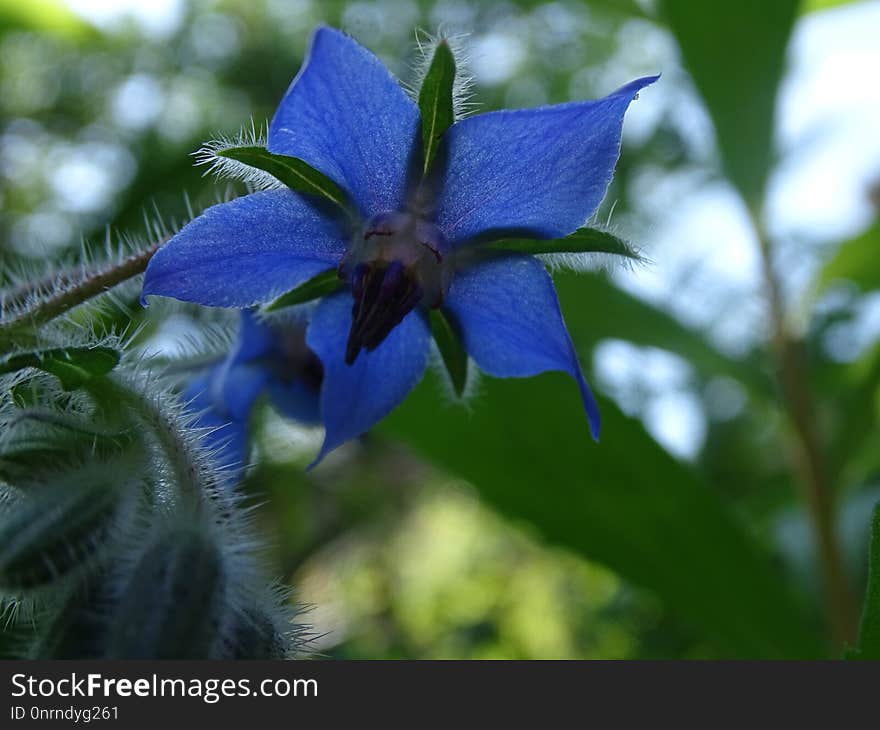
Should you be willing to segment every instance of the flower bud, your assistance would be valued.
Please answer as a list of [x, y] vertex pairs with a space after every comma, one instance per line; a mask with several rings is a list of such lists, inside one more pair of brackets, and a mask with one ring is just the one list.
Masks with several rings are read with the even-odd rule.
[[162, 528], [139, 556], [123, 581], [113, 612], [109, 628], [107, 658], [142, 659], [205, 659], [213, 656], [229, 612], [227, 596], [227, 577], [222, 552], [208, 531], [199, 530], [198, 525], [189, 526], [177, 524]]
[[20, 498], [0, 508], [0, 588], [14, 592], [26, 591], [48, 584], [85, 567], [104, 543], [116, 514], [127, 491], [120, 482], [120, 474], [125, 474], [118, 461], [104, 463], [98, 462], [45, 477], [48, 483], [30, 485], [20, 490]]
[[231, 638], [225, 649], [230, 659], [245, 660], [262, 660], [285, 659], [290, 655], [290, 640], [276, 624], [271, 615], [262, 609], [252, 608], [241, 612], [232, 627]]
[[75, 585], [39, 623], [38, 632], [31, 643], [27, 653], [30, 659], [96, 659], [101, 657], [104, 637], [104, 626], [102, 620], [102, 613], [99, 608], [99, 586], [83, 585]]

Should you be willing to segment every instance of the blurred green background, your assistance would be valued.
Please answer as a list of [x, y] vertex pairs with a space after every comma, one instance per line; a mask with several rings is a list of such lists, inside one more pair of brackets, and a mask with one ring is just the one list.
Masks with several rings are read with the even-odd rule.
[[[763, 264], [769, 261], [779, 285], [785, 330], [796, 347], [813, 403], [809, 411], [847, 584], [857, 602], [863, 592], [871, 507], [880, 497], [877, 419], [880, 414], [880, 179], [879, 2], [705, 1], [499, 2], [389, 0], [105, 1], [0, 0], [0, 258], [4, 273], [102, 241], [106, 227], [136, 234], [157, 211], [169, 222], [186, 218], [185, 194], [197, 209], [229, 191], [192, 166], [191, 154], [207, 139], [267, 121], [301, 62], [309, 32], [319, 21], [344, 28], [377, 53], [405, 81], [415, 60], [415, 28], [465, 33], [479, 109], [528, 106], [601, 96], [638, 75], [664, 73], [629, 109], [619, 171], [597, 218], [636, 243], [651, 261], [645, 266], [556, 275], [562, 308], [585, 368], [603, 401], [603, 442], [591, 444], [573, 384], [553, 375], [522, 381], [480, 380], [468, 405], [453, 403], [437, 377], [430, 378], [381, 428], [304, 474], [321, 436], [262, 412], [247, 488], [261, 505], [256, 515], [271, 545], [266, 559], [311, 610], [316, 650], [328, 656], [366, 658], [600, 658], [814, 656], [836, 652], [823, 597], [822, 571], [802, 475], [802, 434], [781, 403]], [[147, 319], [143, 347], [163, 353], [212, 313], [158, 306], [141, 313], [131, 292], [132, 318]]]

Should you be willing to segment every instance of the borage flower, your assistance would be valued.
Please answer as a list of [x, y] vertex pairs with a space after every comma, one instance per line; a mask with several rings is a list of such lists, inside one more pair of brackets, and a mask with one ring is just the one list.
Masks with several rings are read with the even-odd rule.
[[[535, 241], [569, 236], [593, 214], [606, 192], [618, 157], [623, 116], [638, 91], [658, 78], [639, 78], [603, 99], [512, 111], [485, 112], [453, 123], [451, 75], [455, 64], [445, 42], [437, 47], [417, 106], [373, 54], [339, 31], [320, 27], [313, 35], [307, 59], [283, 99], [268, 129], [268, 150], [228, 150], [225, 155], [262, 167], [295, 189], [263, 190], [208, 209], [155, 255], [146, 273], [143, 295], [163, 295], [214, 306], [252, 307], [319, 280], [323, 272], [336, 271], [344, 289], [321, 298], [308, 326], [307, 343], [324, 365], [319, 409], [327, 433], [318, 461], [330, 450], [367, 430], [395, 407], [420, 380], [428, 363], [432, 317], [440, 316], [483, 372], [500, 377], [525, 377], [548, 371], [564, 371], [576, 380], [594, 439], [599, 433], [599, 410], [582, 373], [547, 270], [540, 259], [503, 248], [510, 236]], [[551, 244], [527, 250], [558, 250]]]
[[323, 370], [321, 363], [305, 342], [305, 324], [297, 319], [287, 318], [269, 324], [259, 321], [251, 311], [243, 310], [236, 341], [225, 359], [202, 372], [190, 381], [182, 396], [195, 417], [194, 426], [205, 430], [203, 444], [214, 452], [218, 465], [228, 472], [230, 481], [237, 481], [246, 461], [248, 424], [252, 410], [258, 398], [265, 394], [274, 408], [282, 415], [305, 425], [316, 425], [319, 421], [319, 394]]

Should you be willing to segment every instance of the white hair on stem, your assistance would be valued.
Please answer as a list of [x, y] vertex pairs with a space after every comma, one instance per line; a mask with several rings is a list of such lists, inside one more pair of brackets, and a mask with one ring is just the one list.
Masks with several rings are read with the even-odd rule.
[[215, 139], [207, 141], [193, 154], [196, 166], [206, 166], [205, 176], [212, 175], [219, 179], [237, 180], [243, 182], [252, 190], [263, 190], [284, 188], [283, 184], [269, 173], [224, 156], [220, 152], [239, 147], [267, 147], [268, 124], [258, 127], [252, 119], [250, 127], [245, 126], [235, 135], [218, 134]]

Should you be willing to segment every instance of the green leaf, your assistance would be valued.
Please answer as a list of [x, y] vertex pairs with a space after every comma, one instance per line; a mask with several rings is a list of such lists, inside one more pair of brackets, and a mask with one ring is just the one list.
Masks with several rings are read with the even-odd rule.
[[610, 232], [594, 228], [584, 227], [560, 239], [543, 240], [514, 238], [496, 240], [481, 248], [491, 250], [508, 251], [533, 255], [563, 253], [601, 253], [617, 255], [636, 261], [641, 261], [642, 257], [624, 240]]
[[858, 648], [853, 658], [864, 659], [880, 659], [880, 503], [874, 509], [870, 547], [868, 577], [865, 599], [860, 626]]
[[347, 208], [347, 197], [339, 186], [323, 174], [298, 158], [275, 154], [260, 146], [231, 147], [216, 152], [218, 156], [228, 158], [269, 173], [292, 190], [324, 198], [343, 208]]
[[865, 293], [880, 287], [880, 224], [875, 224], [856, 237], [840, 245], [834, 255], [822, 268], [816, 284], [816, 290], [820, 293], [827, 289], [829, 285], [837, 281], [848, 281], [854, 283]]
[[12, 30], [23, 30], [49, 37], [76, 42], [93, 41], [99, 40], [100, 34], [96, 28], [84, 21], [63, 2], [56, 0], [31, 0], [24, 2], [17, 0], [0, 0], [0, 36]]
[[767, 555], [720, 497], [689, 468], [672, 458], [646, 433], [641, 423], [622, 414], [611, 402], [602, 401], [603, 443], [593, 445], [574, 382], [555, 372], [530, 379], [483, 379], [479, 400], [469, 409], [445, 404], [434, 383], [425, 382], [380, 427], [447, 472], [464, 478], [476, 487], [483, 500], [511, 519], [531, 526], [548, 541], [606, 565], [631, 582], [650, 589], [728, 655], [746, 657], [798, 657], [819, 655], [820, 649], [813, 629]]
[[332, 294], [343, 285], [335, 269], [331, 269], [315, 276], [267, 304], [263, 309], [268, 312], [275, 311], [287, 307], [302, 304]]
[[449, 321], [439, 309], [431, 309], [430, 318], [432, 333], [442, 358], [456, 394], [460, 397], [464, 392], [467, 383], [468, 357], [460, 340]]
[[74, 390], [94, 378], [105, 375], [115, 368], [120, 359], [120, 353], [113, 348], [101, 346], [95, 347], [64, 347], [17, 354], [0, 361], [0, 374], [15, 372], [27, 367], [34, 367], [54, 375], [59, 378], [65, 390]]
[[848, 483], [858, 483], [870, 478], [880, 466], [880, 458], [875, 441], [877, 425], [880, 420], [880, 343], [854, 363], [846, 365], [839, 377], [834, 379], [835, 389], [831, 392], [826, 385], [825, 397], [835, 404], [835, 419], [838, 427], [834, 429], [828, 449], [831, 468], [834, 474], [842, 475], [839, 480]]
[[454, 123], [453, 90], [456, 71], [454, 56], [446, 40], [441, 40], [436, 46], [432, 60], [420, 90], [418, 103], [421, 115], [421, 123], [424, 154], [424, 173], [428, 172], [438, 149], [443, 134]]
[[806, 14], [831, 9], [856, 2], [856, 0], [804, 0], [801, 9], [801, 14]]
[[686, 65], [714, 123], [724, 169], [749, 205], [755, 207], [761, 199], [772, 160], [772, 147], [777, 90], [783, 71], [787, 44], [798, 9], [798, 0], [741, 0], [717, 3], [700, 0], [663, 0], [662, 7], [669, 25], [678, 42]]

